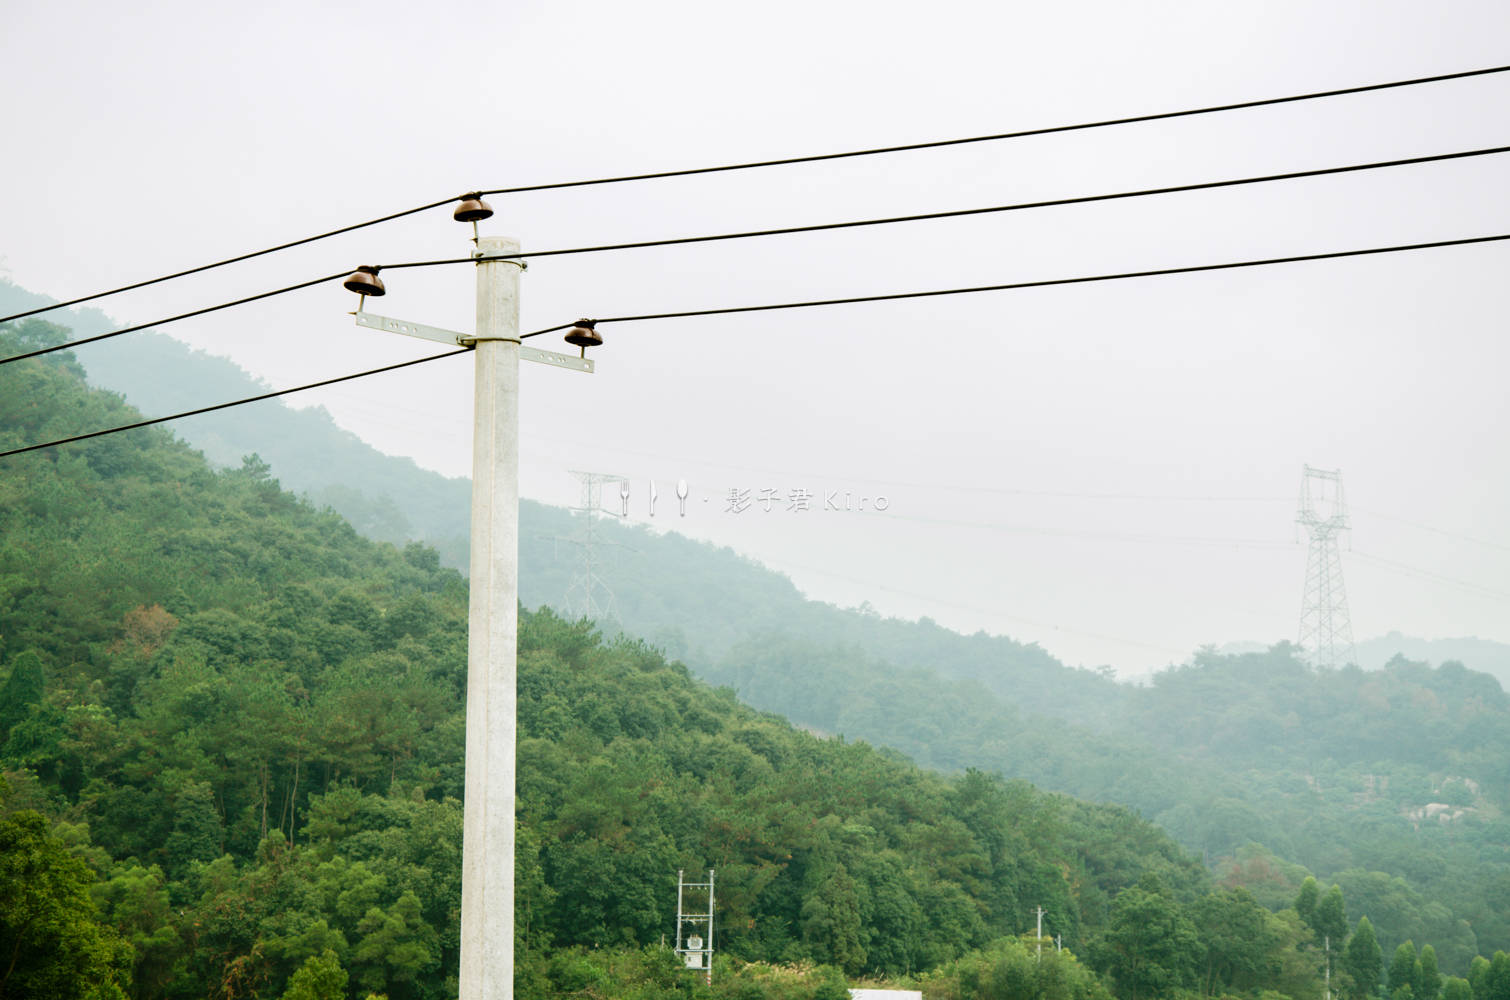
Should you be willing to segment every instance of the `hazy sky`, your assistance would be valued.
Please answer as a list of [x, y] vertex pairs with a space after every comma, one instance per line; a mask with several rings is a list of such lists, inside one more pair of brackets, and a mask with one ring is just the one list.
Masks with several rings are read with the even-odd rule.
[[[1506, 460], [1510, 246], [1497, 244], [1314, 264], [749, 316], [606, 325], [596, 376], [525, 366], [522, 428], [524, 495], [562, 504], [576, 499], [571, 468], [632, 476], [632, 518], [643, 522], [650, 480], [661, 494], [654, 523], [730, 545], [791, 576], [811, 597], [1035, 641], [1067, 661], [1144, 673], [1212, 642], [1295, 639], [1306, 553], [1293, 524], [1302, 464], [1341, 469], [1355, 524], [1343, 559], [1355, 633], [1510, 639], [1510, 473]], [[1158, 112], [1505, 64], [1510, 4], [1480, 2], [834, 3], [122, 4], [17, 2], [6, 5], [0, 51], [8, 82], [0, 210], [0, 275], [61, 299], [326, 230], [465, 191], [957, 137]], [[1510, 232], [1510, 169], [1504, 156], [1222, 191], [708, 246], [539, 259], [523, 277], [526, 331], [573, 319], [1077, 276]], [[544, 249], [1005, 204], [1510, 144], [1510, 73], [1494, 77], [1166, 122], [776, 169], [501, 197], [483, 230]], [[354, 298], [333, 284], [162, 329], [283, 386], [433, 352], [428, 345], [353, 327]], [[364, 264], [465, 256], [470, 233], [442, 210], [100, 304], [133, 324]], [[470, 359], [460, 358], [301, 397], [378, 447], [452, 476], [470, 469]], [[385, 273], [390, 293], [374, 312], [470, 330], [473, 274], [463, 266]], [[829, 492], [888, 499], [885, 513], [823, 510]], [[771, 491], [773, 510], [727, 511], [729, 490]], [[692, 487], [686, 518], [676, 517], [676, 479]], [[813, 494], [813, 510], [787, 511], [792, 490]]]

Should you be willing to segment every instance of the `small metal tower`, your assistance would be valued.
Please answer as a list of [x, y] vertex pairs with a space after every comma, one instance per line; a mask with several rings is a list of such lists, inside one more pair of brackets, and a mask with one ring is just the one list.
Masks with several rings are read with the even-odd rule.
[[[708, 869], [706, 883], [687, 882], [684, 870], [678, 870], [677, 920], [675, 952], [683, 957], [686, 968], [703, 972], [707, 984], [712, 985], [713, 930], [714, 924], [714, 869]], [[688, 890], [706, 890], [706, 912], [688, 910]], [[693, 898], [701, 894], [693, 891]]]
[[564, 597], [564, 612], [571, 618], [586, 618], [598, 621], [617, 618], [617, 609], [613, 591], [597, 570], [602, 564], [600, 548], [612, 544], [596, 537], [595, 527], [599, 516], [621, 516], [603, 507], [603, 491], [605, 486], [612, 486], [615, 492], [627, 491], [628, 479], [622, 476], [602, 473], [573, 471], [581, 486], [580, 506], [571, 509], [577, 520], [577, 537], [566, 540], [579, 547], [581, 561], [579, 571], [573, 578]]
[[1338, 544], [1338, 535], [1350, 527], [1339, 470], [1314, 469], [1307, 465], [1303, 472], [1296, 523], [1304, 527], [1310, 537], [1298, 641], [1318, 666], [1336, 668], [1354, 660], [1355, 654]]

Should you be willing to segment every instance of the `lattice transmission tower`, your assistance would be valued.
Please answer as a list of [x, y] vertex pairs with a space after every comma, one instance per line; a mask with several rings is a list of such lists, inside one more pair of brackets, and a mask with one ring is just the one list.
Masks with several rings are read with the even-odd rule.
[[1304, 527], [1309, 537], [1309, 545], [1298, 642], [1317, 665], [1335, 668], [1356, 660], [1338, 542], [1340, 533], [1350, 528], [1339, 470], [1314, 469], [1307, 465], [1303, 472], [1296, 523]]
[[617, 620], [617, 610], [613, 590], [600, 573], [606, 554], [603, 550], [617, 545], [598, 536], [595, 523], [603, 516], [619, 517], [620, 513], [603, 507], [603, 490], [606, 485], [612, 487], [614, 502], [620, 501], [620, 491], [628, 485], [628, 478], [619, 475], [591, 472], [573, 471], [581, 486], [580, 505], [572, 508], [577, 530], [574, 538], [564, 540], [578, 547], [580, 559], [579, 567], [565, 594], [563, 610], [570, 619], [587, 618], [596, 621]]

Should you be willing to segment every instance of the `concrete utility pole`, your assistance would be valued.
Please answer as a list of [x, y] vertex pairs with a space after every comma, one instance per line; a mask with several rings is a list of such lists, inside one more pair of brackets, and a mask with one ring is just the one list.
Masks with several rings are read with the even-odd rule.
[[[459, 987], [460, 1000], [513, 1000], [517, 614], [518, 598], [518, 417], [519, 363], [521, 359], [586, 373], [594, 372], [594, 362], [585, 357], [586, 347], [603, 343], [589, 320], [580, 320], [564, 338], [581, 349], [581, 357], [522, 346], [518, 326], [520, 260], [477, 260], [476, 333], [472, 335], [364, 312], [365, 299], [386, 294], [375, 267], [360, 267], [343, 285], [362, 296], [355, 317], [357, 325], [448, 345], [473, 347], [475, 353], [473, 483], [470, 561], [470, 591]], [[477, 238], [474, 258], [518, 254], [520, 244], [510, 237]], [[493, 214], [478, 195], [468, 195], [453, 217], [472, 224]]]
[[1036, 933], [1037, 945], [1036, 959], [1041, 961], [1042, 947], [1042, 920], [1045, 910], [1040, 906], [1036, 907], [1037, 921]]
[[[511, 1000], [513, 987], [514, 907], [516, 683], [518, 575], [518, 492], [519, 278], [522, 262], [510, 260], [477, 263], [474, 425], [464, 823], [459, 992], [462, 1000]], [[518, 253], [517, 240], [491, 236], [477, 240], [478, 255]]]
[[1331, 1000], [1332, 996], [1330, 988], [1330, 973], [1331, 969], [1330, 948], [1330, 939], [1329, 935], [1324, 935], [1324, 944], [1326, 960], [1325, 965], [1325, 996], [1326, 1000]]

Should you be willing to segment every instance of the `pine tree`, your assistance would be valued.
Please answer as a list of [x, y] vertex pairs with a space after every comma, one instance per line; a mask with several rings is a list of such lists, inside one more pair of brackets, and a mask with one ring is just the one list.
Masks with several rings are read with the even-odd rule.
[[1307, 876], [1301, 886], [1293, 907], [1306, 925], [1314, 928], [1315, 915], [1320, 896], [1319, 886], [1314, 876]]
[[45, 681], [40, 658], [35, 651], [28, 650], [21, 653], [13, 659], [9, 675], [0, 690], [0, 746], [4, 743], [6, 737], [12, 728], [28, 716], [33, 706], [41, 702], [44, 694]]
[[1404, 988], [1409, 988], [1414, 992], [1415, 972], [1417, 958], [1415, 946], [1412, 941], [1408, 940], [1398, 946], [1389, 965], [1388, 976], [1388, 987], [1392, 998]]
[[1415, 985], [1416, 1000], [1436, 1000], [1442, 987], [1442, 978], [1439, 971], [1436, 953], [1432, 945], [1422, 945], [1418, 966], [1418, 973]]
[[1345, 909], [1342, 892], [1339, 886], [1334, 884], [1319, 899], [1310, 925], [1320, 940], [1324, 941], [1329, 940], [1333, 952], [1340, 951], [1343, 942], [1347, 935], [1347, 927]]
[[1366, 916], [1361, 917], [1353, 934], [1346, 947], [1342, 963], [1353, 979], [1356, 998], [1379, 996], [1382, 960], [1382, 951], [1371, 923]]

